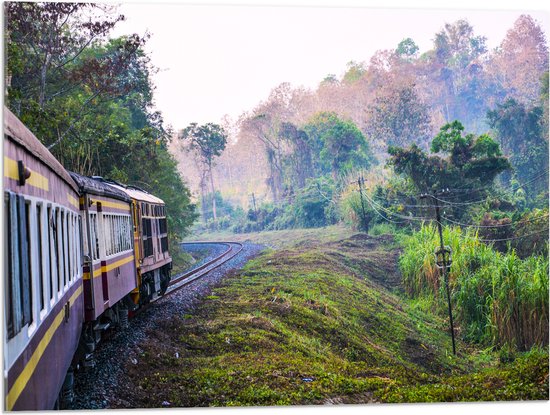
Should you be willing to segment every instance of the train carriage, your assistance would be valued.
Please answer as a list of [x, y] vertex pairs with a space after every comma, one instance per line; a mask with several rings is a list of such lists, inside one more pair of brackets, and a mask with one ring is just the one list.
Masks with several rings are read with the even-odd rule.
[[137, 287], [137, 279], [134, 254], [132, 208], [130, 197], [122, 191], [107, 184], [100, 178], [87, 177], [71, 172], [69, 173], [78, 185], [81, 193], [80, 200], [80, 208], [83, 221], [83, 248], [84, 252], [83, 279], [85, 306], [85, 321], [83, 340], [88, 352], [92, 352], [100, 340], [102, 331], [114, 325], [125, 325], [128, 317], [128, 311], [134, 307], [129, 293]]
[[134, 245], [138, 283], [138, 287], [132, 294], [133, 301], [137, 305], [144, 304], [161, 295], [166, 291], [170, 280], [170, 272], [172, 268], [172, 259], [168, 250], [168, 237], [166, 211], [163, 200], [139, 188], [132, 186], [125, 186], [115, 182], [108, 182], [111, 186], [125, 192], [132, 200], [132, 206], [134, 222]]
[[4, 409], [9, 410], [31, 410], [52, 409], [55, 405], [78, 345], [83, 319], [81, 232], [77, 185], [61, 165], [28, 129], [8, 110], [4, 108], [4, 329], [3, 334], [4, 358]]

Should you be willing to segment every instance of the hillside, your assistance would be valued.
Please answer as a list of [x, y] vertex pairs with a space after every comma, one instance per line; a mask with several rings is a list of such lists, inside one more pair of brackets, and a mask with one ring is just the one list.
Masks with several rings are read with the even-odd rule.
[[141, 346], [142, 354], [138, 364], [126, 364], [132, 388], [125, 389], [123, 399], [136, 407], [159, 407], [165, 401], [174, 407], [197, 406], [271, 405], [341, 403], [548, 399], [548, 354], [537, 349], [525, 354], [494, 353], [460, 341], [457, 345], [458, 355], [453, 357], [445, 320], [423, 311], [421, 305], [404, 297], [397, 262], [401, 250], [392, 236], [384, 235], [375, 237], [357, 234], [338, 239], [330, 236], [324, 241], [325, 230], [305, 236], [298, 230], [293, 238], [286, 234], [280, 249], [268, 251], [249, 263], [243, 270], [227, 277], [202, 303], [193, 315], [177, 316], [161, 323]]

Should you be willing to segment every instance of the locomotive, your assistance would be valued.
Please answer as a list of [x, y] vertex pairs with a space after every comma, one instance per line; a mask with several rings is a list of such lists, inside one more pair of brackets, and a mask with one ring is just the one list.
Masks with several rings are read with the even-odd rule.
[[4, 107], [4, 336], [4, 409], [9, 410], [46, 410], [61, 406], [71, 399], [72, 369], [82, 360], [89, 361], [104, 331], [111, 327], [125, 327], [129, 314], [164, 293], [169, 285], [172, 260], [168, 250], [168, 237], [165, 205], [163, 201], [142, 189], [95, 177], [86, 177], [66, 170], [14, 114]]

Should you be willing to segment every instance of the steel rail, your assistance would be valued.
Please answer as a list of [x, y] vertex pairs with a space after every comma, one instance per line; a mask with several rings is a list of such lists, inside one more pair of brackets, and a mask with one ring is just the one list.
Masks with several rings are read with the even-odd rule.
[[184, 244], [206, 244], [210, 245], [215, 244], [220, 244], [227, 245], [228, 249], [223, 252], [219, 255], [196, 268], [177, 276], [171, 281], [167, 290], [161, 298], [169, 295], [177, 291], [190, 283], [222, 265], [240, 253], [243, 248], [243, 244], [236, 242], [197, 242], [181, 243]]

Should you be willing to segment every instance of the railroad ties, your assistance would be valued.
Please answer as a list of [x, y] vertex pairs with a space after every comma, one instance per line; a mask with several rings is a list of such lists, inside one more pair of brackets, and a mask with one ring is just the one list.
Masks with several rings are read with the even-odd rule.
[[[219, 242], [219, 244], [227, 246], [227, 249], [219, 255], [203, 264], [199, 267], [185, 273], [177, 275], [172, 279], [168, 288], [164, 296], [167, 296], [175, 292], [197, 279], [205, 275], [214, 269], [220, 266], [240, 253], [243, 248], [243, 244], [236, 242]], [[189, 243], [184, 243], [181, 245], [202, 244], [212, 245], [212, 242], [191, 242]]]

